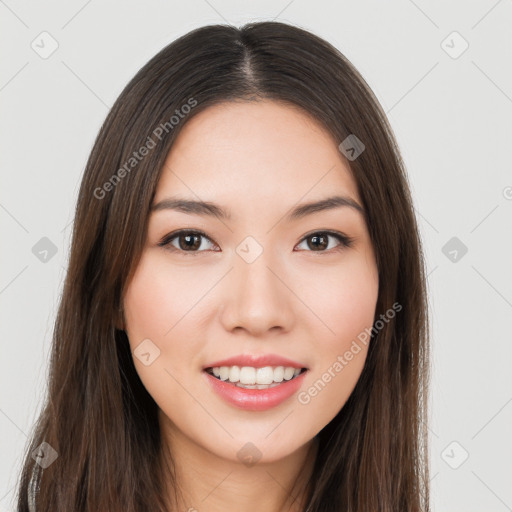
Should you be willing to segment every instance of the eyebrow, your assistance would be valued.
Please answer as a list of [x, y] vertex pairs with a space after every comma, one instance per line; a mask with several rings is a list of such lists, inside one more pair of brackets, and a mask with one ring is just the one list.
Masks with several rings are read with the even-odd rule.
[[[206, 201], [200, 201], [178, 198], [167, 198], [151, 206], [151, 212], [155, 212], [169, 209], [191, 214], [216, 217], [220, 219], [229, 220], [232, 218], [231, 213], [220, 206], [214, 203]], [[317, 201], [302, 204], [294, 208], [285, 218], [289, 221], [297, 220], [317, 212], [335, 209], [341, 207], [348, 207], [353, 209], [364, 215], [364, 211], [363, 207], [350, 197], [336, 195]]]

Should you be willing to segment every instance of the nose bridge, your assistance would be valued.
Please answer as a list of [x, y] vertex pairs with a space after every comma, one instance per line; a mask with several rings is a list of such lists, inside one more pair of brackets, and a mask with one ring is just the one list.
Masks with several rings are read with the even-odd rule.
[[229, 298], [223, 313], [223, 319], [227, 328], [243, 327], [247, 330], [260, 333], [278, 326], [286, 330], [290, 328], [292, 317], [291, 293], [282, 281], [287, 281], [283, 275], [284, 271], [278, 263], [280, 259], [269, 249], [264, 250], [261, 244], [257, 244], [249, 237], [237, 247], [234, 257], [233, 270], [230, 274], [229, 289]]

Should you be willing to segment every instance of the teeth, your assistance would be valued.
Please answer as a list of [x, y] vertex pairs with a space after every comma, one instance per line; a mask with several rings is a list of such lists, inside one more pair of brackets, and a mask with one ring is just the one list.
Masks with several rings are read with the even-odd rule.
[[266, 389], [278, 386], [280, 384], [275, 382], [269, 385], [262, 384], [258, 384], [252, 385], [241, 384], [238, 382], [239, 383], [235, 383], [235, 386], [247, 389]]
[[232, 367], [223, 366], [212, 368], [213, 375], [224, 381], [228, 380], [233, 383], [238, 383], [244, 387], [255, 389], [263, 389], [267, 387], [273, 387], [272, 384], [276, 384], [282, 382], [283, 380], [287, 381], [300, 374], [301, 369], [292, 367], [285, 367], [281, 366], [275, 367], [267, 366], [262, 368], [231, 366]]
[[220, 370], [220, 372], [219, 376], [221, 380], [227, 380], [229, 376], [229, 368], [227, 367], [220, 367], [219, 372]]
[[222, 367], [227, 370], [228, 380], [231, 382], [238, 382], [240, 379], [240, 374], [241, 372], [239, 367], [235, 366], [230, 368], [228, 367]]

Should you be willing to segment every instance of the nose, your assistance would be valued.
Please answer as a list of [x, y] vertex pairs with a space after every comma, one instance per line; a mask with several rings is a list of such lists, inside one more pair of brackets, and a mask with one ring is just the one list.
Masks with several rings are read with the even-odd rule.
[[221, 314], [221, 320], [225, 329], [231, 332], [242, 329], [254, 337], [262, 337], [269, 331], [288, 331], [292, 329], [296, 316], [293, 309], [298, 302], [293, 293], [293, 284], [282, 265], [278, 265], [275, 258], [269, 258], [265, 251], [253, 262], [249, 263], [239, 256], [235, 255], [233, 270], [226, 277], [223, 306]]

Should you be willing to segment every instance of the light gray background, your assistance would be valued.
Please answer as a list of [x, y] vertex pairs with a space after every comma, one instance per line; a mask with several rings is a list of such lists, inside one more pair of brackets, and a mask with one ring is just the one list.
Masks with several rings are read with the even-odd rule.
[[[348, 2], [292, 0], [243, 3], [223, 0], [166, 1], [1, 1], [0, 6], [0, 41], [1, 159], [0, 220], [2, 240], [0, 271], [1, 338], [0, 459], [0, 512], [13, 510], [14, 484], [25, 442], [41, 405], [52, 329], [67, 262], [73, 212], [82, 173], [94, 139], [111, 105], [134, 73], [168, 42], [200, 25], [229, 22], [237, 25], [253, 20], [277, 20], [294, 23], [329, 40], [349, 58], [365, 77], [387, 112], [407, 165], [427, 258], [432, 331], [431, 464], [433, 511], [500, 512], [512, 509], [512, 378], [511, 374], [512, 252], [512, 175], [510, 165], [512, 94], [511, 0], [433, 2], [405, 0]], [[43, 264], [32, 252], [33, 245], [46, 236], [58, 247], [56, 255]], [[58, 42], [58, 49], [45, 60], [30, 45], [50, 48], [45, 30]], [[453, 236], [469, 250], [454, 262], [452, 248], [442, 249]], [[463, 42], [454, 30], [470, 45], [462, 54]]]

